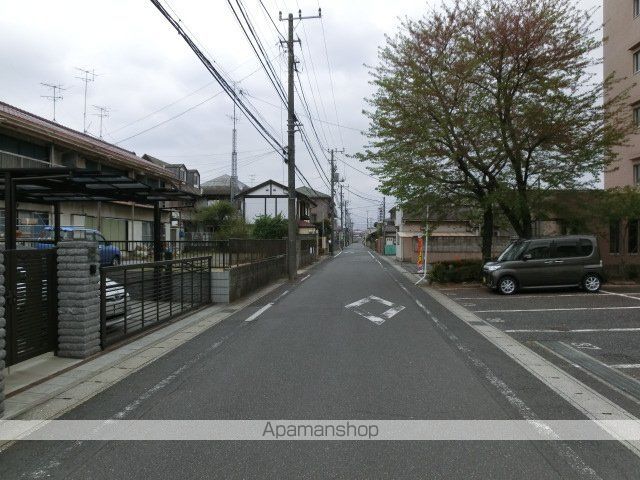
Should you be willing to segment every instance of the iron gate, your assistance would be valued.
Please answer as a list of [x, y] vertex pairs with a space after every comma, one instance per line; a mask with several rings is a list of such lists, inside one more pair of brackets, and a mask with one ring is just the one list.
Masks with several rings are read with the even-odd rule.
[[6, 339], [7, 367], [44, 353], [57, 350], [57, 282], [56, 249], [50, 248], [42, 250], [13, 250], [5, 251], [5, 291], [7, 326]]
[[100, 288], [101, 304], [101, 344], [103, 349], [110, 345], [130, 336], [138, 334], [144, 330], [153, 327], [211, 303], [211, 271], [212, 257], [197, 257], [187, 259], [147, 263], [129, 264], [101, 268], [101, 284]]

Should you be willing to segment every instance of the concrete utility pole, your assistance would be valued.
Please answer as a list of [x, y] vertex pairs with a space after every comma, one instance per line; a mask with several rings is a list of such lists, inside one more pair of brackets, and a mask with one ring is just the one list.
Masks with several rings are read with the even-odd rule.
[[344, 213], [343, 190], [343, 186], [344, 185], [340, 184], [340, 239], [341, 249], [344, 249]]
[[84, 74], [84, 76], [80, 76], [74, 77], [81, 80], [84, 82], [84, 100], [83, 123], [83, 132], [87, 134], [87, 97], [88, 83], [95, 81], [95, 71], [93, 70], [90, 71], [76, 67], [76, 71], [77, 70]]
[[[301, 41], [293, 38], [294, 27], [293, 23], [294, 17], [292, 13], [289, 14], [287, 19], [283, 19], [282, 12], [279, 12], [279, 20], [288, 22], [288, 37], [286, 42], [288, 51], [288, 140], [287, 153], [288, 175], [288, 228], [287, 263], [289, 280], [292, 281], [296, 278], [297, 270], [297, 232], [298, 228], [296, 210], [296, 198], [295, 175], [296, 171], [295, 160], [295, 128], [296, 120], [294, 102], [294, 74], [295, 68], [294, 43]], [[298, 16], [298, 20], [317, 18], [321, 18], [321, 9], [318, 9], [318, 16], [309, 16], [303, 17], [299, 9]]]
[[41, 85], [52, 89], [52, 95], [42, 95], [41, 98], [46, 98], [52, 101], [53, 105], [53, 121], [56, 122], [56, 104], [58, 100], [62, 100], [63, 96], [58, 93], [65, 90], [61, 84], [53, 84], [41, 83]]
[[232, 149], [232, 163], [231, 168], [230, 191], [230, 200], [232, 204], [235, 199], [235, 194], [237, 187], [238, 176], [237, 175], [237, 130], [236, 126], [237, 124], [236, 105], [234, 101], [233, 110], [233, 114]]
[[331, 204], [330, 208], [331, 226], [331, 235], [330, 254], [334, 256], [335, 234], [336, 225], [335, 204], [335, 185], [339, 180], [338, 174], [335, 162], [335, 153], [344, 153], [344, 149], [339, 150], [333, 149], [329, 149], [331, 156]]

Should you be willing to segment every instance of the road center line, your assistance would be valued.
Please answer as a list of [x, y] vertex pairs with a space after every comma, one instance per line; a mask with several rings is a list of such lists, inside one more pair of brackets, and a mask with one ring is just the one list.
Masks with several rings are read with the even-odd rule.
[[245, 322], [249, 322], [253, 321], [273, 305], [273, 303], [270, 303], [264, 306], [252, 315], [245, 320]]

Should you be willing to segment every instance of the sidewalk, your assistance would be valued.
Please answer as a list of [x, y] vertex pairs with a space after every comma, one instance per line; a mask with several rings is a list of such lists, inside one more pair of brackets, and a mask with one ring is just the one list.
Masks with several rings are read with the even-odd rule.
[[87, 359], [72, 359], [56, 357], [52, 354], [45, 354], [5, 370], [8, 374], [5, 378], [5, 410], [2, 420], [15, 419], [52, 419], [62, 414], [181, 345], [286, 283], [283, 278], [245, 298], [230, 304], [216, 304], [173, 322], [169, 323], [118, 348], [102, 352]]

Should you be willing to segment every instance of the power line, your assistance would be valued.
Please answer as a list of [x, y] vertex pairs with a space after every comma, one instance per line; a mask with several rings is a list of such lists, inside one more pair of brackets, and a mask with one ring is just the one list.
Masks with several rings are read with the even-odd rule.
[[226, 93], [244, 114], [252, 125], [269, 145], [284, 159], [285, 157], [284, 148], [274, 136], [258, 119], [254, 113], [248, 108], [243, 100], [239, 97], [220, 72], [204, 54], [175, 19], [172, 17], [158, 0], [150, 0], [184, 40], [205, 67], [210, 72]]
[[131, 135], [116, 142], [113, 144], [117, 145], [131, 139], [148, 132], [180, 117], [200, 106], [212, 100], [217, 97], [223, 93], [223, 91], [220, 91], [215, 94], [194, 105], [179, 113], [163, 121], [145, 129], [135, 134]]
[[282, 85], [268, 57], [265, 52], [264, 48], [251, 23], [246, 12], [240, 2], [236, 0], [236, 4], [244, 22], [241, 20], [232, 3], [231, 0], [226, 0], [250, 45], [263, 68], [267, 76], [283, 103], [286, 104], [286, 94]]

